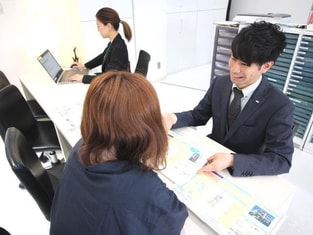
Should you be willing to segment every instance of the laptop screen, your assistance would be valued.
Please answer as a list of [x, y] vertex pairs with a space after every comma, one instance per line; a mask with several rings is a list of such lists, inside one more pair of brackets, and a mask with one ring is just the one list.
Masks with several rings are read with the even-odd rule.
[[38, 60], [45, 69], [54, 80], [58, 78], [63, 71], [61, 67], [57, 61], [54, 57], [49, 50], [47, 50], [43, 53], [37, 58]]

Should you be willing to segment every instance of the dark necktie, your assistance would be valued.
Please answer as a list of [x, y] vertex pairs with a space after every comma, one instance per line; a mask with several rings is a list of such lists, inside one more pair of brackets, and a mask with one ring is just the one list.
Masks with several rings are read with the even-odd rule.
[[228, 113], [228, 127], [230, 128], [233, 123], [237, 117], [241, 110], [241, 99], [243, 96], [243, 95], [242, 91], [235, 87], [233, 88], [234, 96], [234, 97], [232, 101], [229, 106]]

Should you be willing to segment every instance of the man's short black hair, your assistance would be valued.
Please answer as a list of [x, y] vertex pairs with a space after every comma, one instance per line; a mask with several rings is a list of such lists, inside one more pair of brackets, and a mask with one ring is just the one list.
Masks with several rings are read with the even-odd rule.
[[249, 66], [253, 63], [260, 65], [270, 61], [275, 61], [285, 48], [286, 44], [286, 38], [283, 32], [281, 31], [279, 26], [265, 21], [261, 21], [259, 22], [255, 22], [248, 26], [241, 29], [234, 39], [232, 43], [232, 56], [244, 62]]

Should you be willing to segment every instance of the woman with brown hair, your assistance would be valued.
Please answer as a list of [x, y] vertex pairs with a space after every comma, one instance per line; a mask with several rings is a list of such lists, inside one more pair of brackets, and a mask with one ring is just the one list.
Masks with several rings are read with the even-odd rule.
[[99, 76], [91, 83], [85, 99], [81, 125], [82, 139], [74, 146], [66, 164], [63, 177], [54, 198], [52, 209], [50, 234], [145, 234], [149, 235], [156, 234], [179, 234], [184, 224], [187, 214], [186, 206], [178, 200], [176, 196], [159, 178], [156, 172], [160, 166], [165, 164], [168, 147], [168, 137], [162, 122], [161, 112], [157, 95], [150, 82], [141, 75], [127, 72], [110, 71]]
[[[103, 52], [85, 64], [74, 62], [71, 67], [78, 69], [92, 69], [96, 67], [101, 65], [102, 72], [106, 72], [110, 70], [126, 71], [130, 71], [130, 66], [127, 47], [124, 41], [118, 31], [120, 24], [122, 24], [125, 38], [130, 41], [132, 37], [132, 32], [130, 27], [126, 21], [120, 19], [119, 15], [115, 10], [111, 8], [106, 7], [99, 10], [96, 14], [96, 22], [98, 30], [102, 37], [110, 40], [107, 46]], [[71, 77], [71, 81], [81, 81], [84, 83], [90, 83], [95, 77], [95, 75], [84, 75], [76, 74]]]

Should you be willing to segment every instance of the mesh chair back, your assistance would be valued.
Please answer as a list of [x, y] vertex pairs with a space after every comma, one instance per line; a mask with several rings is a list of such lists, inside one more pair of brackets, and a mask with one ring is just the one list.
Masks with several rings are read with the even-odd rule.
[[5, 87], [0, 90], [0, 133], [3, 140], [4, 140], [6, 130], [10, 127], [15, 127], [19, 129], [19, 130], [26, 135], [36, 123], [36, 121], [25, 99], [17, 87], [11, 84]]
[[36, 154], [26, 140], [24, 136], [18, 129], [14, 127], [7, 128], [5, 139], [5, 150], [8, 161], [13, 171], [17, 177], [34, 199], [43, 213], [47, 220], [50, 220], [50, 213], [54, 192], [53, 187], [47, 172], [43, 167], [39, 159]]
[[[41, 107], [37, 102], [36, 100], [32, 99], [33, 100], [28, 100], [26, 101], [28, 105], [31, 110], [31, 111], [36, 119], [44, 119], [42, 118], [48, 119], [48, 117], [44, 110]], [[1, 71], [0, 72], [0, 90], [5, 87], [11, 84], [5, 74]]]
[[10, 83], [5, 74], [1, 71], [0, 72], [0, 89], [1, 89], [9, 85], [10, 85]]
[[147, 73], [148, 73], [148, 69], [150, 60], [150, 54], [143, 50], [140, 50], [138, 59], [137, 64], [135, 69], [135, 73], [140, 73], [146, 77]]

